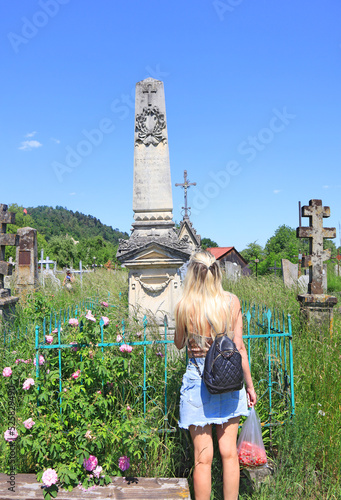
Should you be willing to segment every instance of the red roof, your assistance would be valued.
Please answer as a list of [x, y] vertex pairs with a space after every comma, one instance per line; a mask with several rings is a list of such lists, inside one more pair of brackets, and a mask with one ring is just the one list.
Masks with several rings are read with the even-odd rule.
[[208, 251], [218, 260], [234, 248], [233, 246], [231, 247], [213, 247], [207, 248], [207, 252]]

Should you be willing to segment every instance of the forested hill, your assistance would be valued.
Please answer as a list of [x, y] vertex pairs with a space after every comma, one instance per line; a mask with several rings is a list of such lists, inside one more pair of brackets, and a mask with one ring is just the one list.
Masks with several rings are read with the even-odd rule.
[[54, 208], [46, 206], [39, 206], [37, 207], [27, 207], [27, 213], [31, 216], [34, 221], [34, 227], [44, 236], [47, 241], [54, 236], [64, 236], [67, 234], [76, 240], [80, 240], [86, 238], [91, 238], [97, 236], [101, 236], [105, 240], [117, 246], [119, 238], [128, 238], [128, 233], [120, 231], [102, 223], [99, 219], [90, 215], [83, 214], [78, 211], [74, 212], [60, 206]]

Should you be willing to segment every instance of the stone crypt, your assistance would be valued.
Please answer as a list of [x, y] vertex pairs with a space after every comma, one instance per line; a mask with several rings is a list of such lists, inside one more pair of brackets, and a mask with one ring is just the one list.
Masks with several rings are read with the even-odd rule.
[[129, 240], [120, 240], [117, 255], [118, 260], [129, 269], [129, 303], [130, 313], [142, 316], [149, 313], [155, 316], [159, 325], [163, 325], [165, 315], [167, 315], [170, 330], [174, 330], [174, 307], [180, 296], [181, 281], [179, 268], [188, 261], [193, 249], [187, 238], [180, 240], [173, 220], [173, 206], [165, 102], [163, 82], [150, 78], [136, 83], [135, 117], [134, 162], [133, 198], [134, 222]]

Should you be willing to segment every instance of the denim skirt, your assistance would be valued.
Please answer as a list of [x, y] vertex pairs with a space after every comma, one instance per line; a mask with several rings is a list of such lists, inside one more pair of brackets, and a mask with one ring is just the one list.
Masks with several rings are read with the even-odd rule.
[[[190, 358], [188, 363], [187, 368], [182, 380], [182, 384], [180, 392], [180, 414], [179, 427], [186, 429], [191, 425], [203, 427], [208, 424], [223, 424], [232, 418], [244, 415], [248, 417], [249, 413], [247, 402], [246, 392], [244, 386], [241, 390], [219, 394], [211, 394], [207, 389], [197, 370], [194, 359]], [[196, 359], [201, 374], [204, 368], [205, 358], [196, 358]]]

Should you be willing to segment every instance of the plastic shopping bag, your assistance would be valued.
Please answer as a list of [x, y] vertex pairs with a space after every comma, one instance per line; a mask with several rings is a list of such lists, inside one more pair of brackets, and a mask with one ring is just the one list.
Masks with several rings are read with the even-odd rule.
[[265, 449], [263, 442], [260, 421], [260, 420], [253, 406], [250, 411], [250, 414], [242, 426], [241, 432], [237, 442], [237, 449], [239, 461], [240, 464], [247, 467], [263, 466], [267, 463], [267, 459]]

